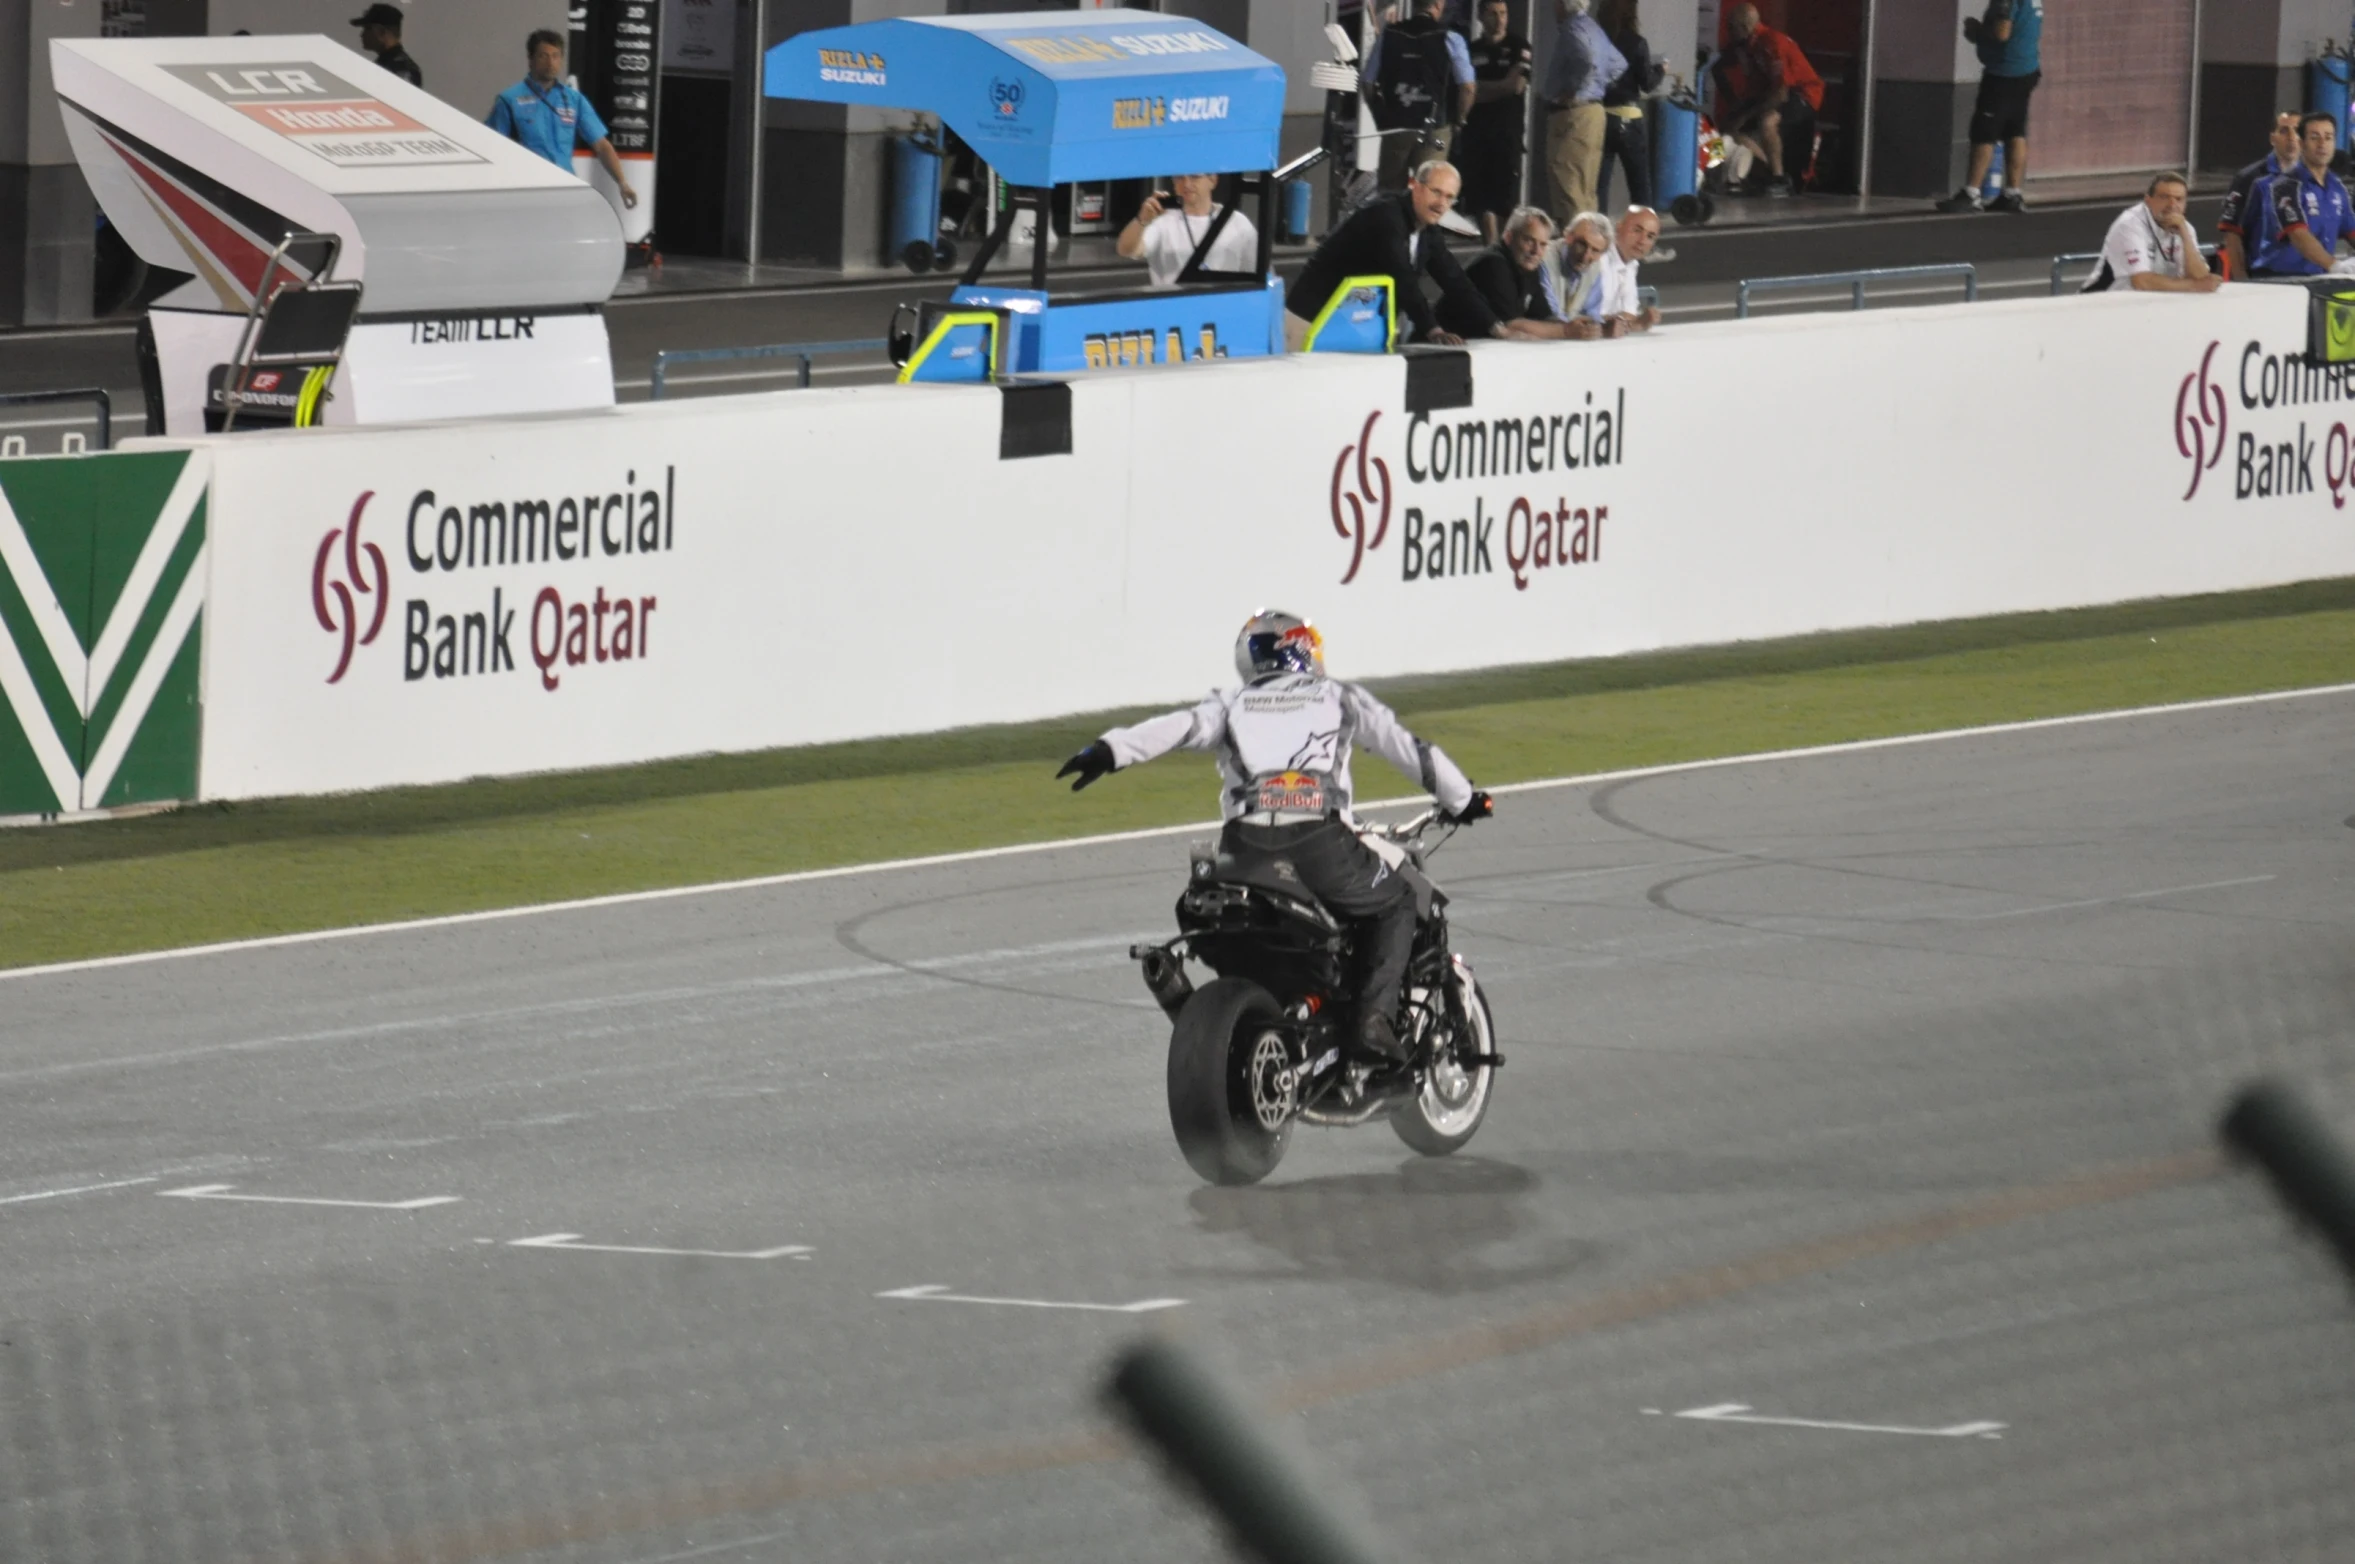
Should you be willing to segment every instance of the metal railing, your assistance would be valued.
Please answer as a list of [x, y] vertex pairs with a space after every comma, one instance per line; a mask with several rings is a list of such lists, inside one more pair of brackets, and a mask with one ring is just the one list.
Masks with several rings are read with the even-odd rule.
[[1938, 277], [1960, 277], [1966, 303], [1977, 300], [1976, 267], [1968, 263], [1942, 263], [1934, 264], [1869, 269], [1740, 280], [1736, 287], [1735, 318], [1748, 318], [1752, 293], [1815, 287], [1845, 286], [1851, 290], [1853, 310], [1863, 309], [1867, 282]]
[[[106, 390], [93, 387], [8, 393], [0, 394], [0, 407], [87, 402], [95, 405], [96, 447], [101, 450], [111, 449], [111, 397]], [[22, 435], [0, 436], [0, 455], [19, 456], [26, 454]], [[78, 435], [69, 433], [61, 442], [66, 454], [72, 454], [87, 447], [77, 447]]]
[[[2065, 292], [2064, 271], [2070, 266], [2090, 264], [2100, 262], [2102, 251], [2063, 253], [2052, 257], [2050, 280], [2051, 295], [2058, 296]], [[2221, 253], [2220, 246], [2202, 245], [2201, 254], [2214, 264]]]
[[652, 363], [649, 400], [660, 400], [665, 395], [668, 370], [672, 365], [769, 358], [790, 358], [798, 360], [798, 387], [807, 389], [812, 383], [812, 363], [817, 357], [865, 352], [887, 352], [889, 345], [887, 339], [854, 339], [848, 340], [657, 352]]

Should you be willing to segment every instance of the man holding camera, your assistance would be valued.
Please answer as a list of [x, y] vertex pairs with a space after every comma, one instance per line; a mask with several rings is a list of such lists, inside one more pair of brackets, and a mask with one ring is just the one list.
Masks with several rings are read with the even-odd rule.
[[[1173, 196], [1157, 191], [1147, 196], [1136, 215], [1116, 236], [1116, 252], [1125, 258], [1145, 260], [1152, 290], [1177, 288], [1181, 274], [1217, 221], [1222, 207], [1213, 201], [1219, 176], [1205, 173], [1175, 176]], [[1239, 211], [1229, 217], [1204, 258], [1204, 269], [1211, 272], [1254, 272], [1257, 265], [1257, 232], [1250, 220]]]
[[[2021, 184], [2028, 158], [2028, 102], [2040, 79], [2040, 42], [2044, 0], [1990, 0], [1983, 18], [1964, 18], [1963, 34], [1976, 48], [1983, 72], [1969, 128], [1971, 151], [1967, 184], [1953, 195], [1937, 203], [1940, 212], [2024, 211]], [[1998, 142], [2004, 146], [2003, 192], [1990, 204], [1981, 198]]]

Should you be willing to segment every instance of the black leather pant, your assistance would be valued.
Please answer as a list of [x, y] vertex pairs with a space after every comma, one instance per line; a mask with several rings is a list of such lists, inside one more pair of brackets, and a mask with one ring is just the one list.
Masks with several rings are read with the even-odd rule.
[[1417, 924], [1417, 897], [1409, 869], [1395, 868], [1372, 851], [1348, 826], [1337, 820], [1266, 827], [1235, 821], [1225, 826], [1220, 850], [1237, 858], [1288, 859], [1302, 887], [1335, 915], [1350, 922], [1357, 932], [1360, 964], [1359, 1016], [1379, 1015], [1395, 1019], [1412, 954]]

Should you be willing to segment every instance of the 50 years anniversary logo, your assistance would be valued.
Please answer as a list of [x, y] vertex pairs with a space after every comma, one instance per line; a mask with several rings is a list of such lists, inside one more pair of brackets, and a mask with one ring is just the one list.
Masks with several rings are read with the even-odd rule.
[[[406, 507], [392, 561], [404, 566], [400, 674], [405, 683], [515, 674], [527, 659], [544, 691], [557, 692], [569, 672], [652, 657], [659, 595], [628, 585], [645, 556], [672, 553], [676, 542], [676, 469], [665, 466], [657, 483], [628, 468], [622, 485], [601, 494], [454, 500], [428, 488], [416, 489]], [[342, 525], [327, 530], [313, 553], [309, 592], [313, 618], [334, 646], [327, 684], [340, 684], [385, 629], [394, 590], [392, 563], [378, 542], [362, 537], [376, 490], [358, 495]], [[593, 570], [612, 579], [578, 579]]]

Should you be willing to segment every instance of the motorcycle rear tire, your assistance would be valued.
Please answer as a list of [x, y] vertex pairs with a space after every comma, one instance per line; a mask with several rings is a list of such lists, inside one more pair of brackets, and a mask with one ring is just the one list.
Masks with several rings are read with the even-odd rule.
[[[1483, 1122], [1493, 1093], [1494, 1071], [1490, 1065], [1479, 1065], [1461, 1075], [1464, 1097], [1460, 1104], [1448, 1104], [1437, 1085], [1427, 1083], [1421, 1093], [1398, 1106], [1390, 1118], [1393, 1130], [1404, 1143], [1423, 1156], [1447, 1156], [1469, 1142]], [[1459, 1003], [1470, 1024], [1471, 1035], [1461, 1041], [1479, 1056], [1495, 1054], [1493, 1019], [1483, 993], [1470, 973], [1459, 968], [1455, 978]]]
[[1221, 978], [1196, 991], [1180, 1010], [1173, 1029], [1167, 1068], [1167, 1089], [1172, 1128], [1187, 1163], [1207, 1182], [1229, 1186], [1255, 1183], [1272, 1172], [1286, 1150], [1293, 1122], [1288, 1116], [1271, 1130], [1254, 1107], [1251, 1065], [1258, 1042], [1280, 1023], [1280, 1006], [1265, 988], [1244, 978]]

